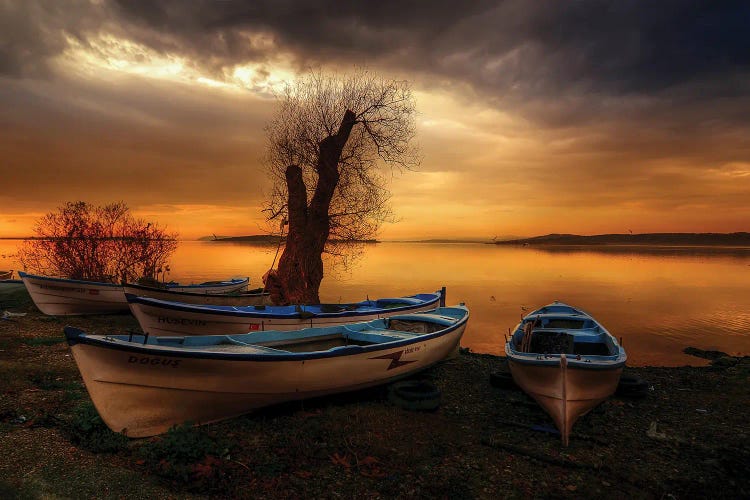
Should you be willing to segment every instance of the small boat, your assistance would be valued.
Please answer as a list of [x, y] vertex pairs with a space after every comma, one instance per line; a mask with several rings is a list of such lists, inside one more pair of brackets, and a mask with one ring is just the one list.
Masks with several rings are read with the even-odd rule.
[[525, 315], [504, 347], [513, 380], [543, 408], [553, 419], [562, 436], [563, 445], [567, 446], [571, 429], [576, 420], [614, 393], [617, 388], [621, 373], [627, 359], [626, 352], [613, 336], [590, 315], [581, 310], [560, 302], [556, 302]]
[[0, 281], [8, 280], [12, 280], [13, 278], [14, 271], [12, 270], [8, 270], [10, 271], [0, 271]]
[[145, 437], [163, 433], [173, 426], [187, 421], [203, 424], [241, 415], [261, 407], [283, 402], [360, 389], [385, 383], [414, 374], [444, 359], [457, 348], [469, 317], [468, 308], [461, 306], [442, 307], [423, 313], [400, 315], [368, 322], [292, 331], [261, 331], [239, 335], [222, 335], [187, 337], [163, 337], [136, 335], [90, 335], [72, 327], [65, 327], [65, 335], [94, 405], [109, 428], [132, 437]]
[[309, 327], [328, 326], [375, 319], [392, 315], [423, 311], [435, 308], [441, 300], [441, 292], [436, 292], [396, 298], [385, 298], [345, 304], [292, 305], [288, 306], [217, 306], [179, 303], [125, 294], [131, 310], [144, 332], [150, 335], [190, 335], [241, 334], [259, 330], [297, 330]]
[[[122, 285], [111, 283], [66, 279], [35, 275], [18, 272], [35, 304], [42, 313], [49, 315], [65, 315], [104, 314], [128, 312], [129, 308]], [[249, 284], [249, 278], [239, 279], [224, 280], [192, 285], [184, 285], [176, 283], [165, 283], [168, 289], [180, 291], [211, 291], [208, 293], [227, 293], [244, 289]]]
[[167, 289], [130, 283], [123, 285], [124, 293], [132, 295], [182, 303], [209, 305], [241, 306], [256, 305], [270, 305], [270, 294], [260, 289], [246, 291], [234, 292], [230, 294], [223, 294], [203, 293], [196, 291], [179, 291], [172, 289]]

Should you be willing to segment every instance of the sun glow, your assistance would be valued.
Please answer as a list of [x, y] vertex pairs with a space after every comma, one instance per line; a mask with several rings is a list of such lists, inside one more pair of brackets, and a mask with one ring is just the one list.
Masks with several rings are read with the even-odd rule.
[[108, 77], [115, 78], [124, 74], [214, 88], [235, 92], [249, 91], [262, 96], [271, 96], [296, 78], [290, 60], [281, 56], [272, 63], [246, 63], [222, 68], [211, 73], [190, 63], [186, 58], [169, 53], [163, 53], [150, 48], [145, 45], [108, 34], [104, 34], [88, 39], [84, 43], [73, 37], [66, 37], [68, 47], [56, 61], [63, 69], [88, 76]]

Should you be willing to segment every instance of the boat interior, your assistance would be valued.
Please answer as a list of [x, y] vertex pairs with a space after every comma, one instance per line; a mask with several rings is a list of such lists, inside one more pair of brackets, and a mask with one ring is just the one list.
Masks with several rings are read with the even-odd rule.
[[512, 344], [515, 350], [522, 352], [544, 354], [564, 354], [586, 356], [611, 356], [617, 354], [617, 348], [611, 336], [594, 321], [590, 318], [582, 317], [578, 318], [551, 314], [541, 314], [523, 322], [513, 335]]
[[129, 335], [108, 336], [110, 340], [124, 341], [149, 345], [215, 352], [258, 353], [256, 354], [321, 352], [354, 346], [366, 346], [406, 340], [440, 331], [455, 324], [467, 313], [465, 309], [457, 308], [441, 308], [432, 313], [422, 313], [403, 315], [375, 320], [365, 323], [357, 323], [330, 327], [312, 328], [295, 331], [261, 331], [237, 335], [182, 336], [178, 337], [167, 336], [157, 337], [138, 335]]
[[277, 315], [290, 315], [297, 314], [303, 317], [312, 317], [322, 314], [334, 314], [349, 311], [364, 311], [382, 309], [390, 309], [420, 305], [435, 299], [435, 294], [420, 294], [410, 297], [388, 298], [374, 300], [366, 300], [358, 303], [342, 304], [323, 304], [309, 305], [269, 306], [262, 305], [240, 306], [203, 305], [198, 306], [218, 310], [237, 312], [251, 312], [255, 313], [262, 311]]

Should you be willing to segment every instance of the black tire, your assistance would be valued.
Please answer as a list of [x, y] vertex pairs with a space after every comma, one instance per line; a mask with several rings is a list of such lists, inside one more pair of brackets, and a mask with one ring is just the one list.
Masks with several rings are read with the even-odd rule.
[[513, 389], [518, 388], [514, 381], [510, 372], [504, 371], [499, 371], [490, 374], [490, 383], [493, 387], [505, 389]]
[[388, 392], [388, 400], [393, 404], [403, 409], [411, 411], [434, 411], [440, 406], [441, 400], [441, 391], [433, 384], [427, 381], [415, 380], [409, 380], [394, 383], [390, 386]]
[[642, 398], [647, 396], [649, 391], [649, 386], [648, 382], [636, 376], [630, 375], [622, 375], [618, 384], [616, 395], [625, 397], [638, 398]]

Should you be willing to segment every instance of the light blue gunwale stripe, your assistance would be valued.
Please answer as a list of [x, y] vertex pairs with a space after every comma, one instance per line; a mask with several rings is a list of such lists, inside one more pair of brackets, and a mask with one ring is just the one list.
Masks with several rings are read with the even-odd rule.
[[419, 343], [447, 335], [455, 331], [466, 324], [470, 315], [465, 307], [447, 308], [448, 309], [460, 309], [466, 313], [456, 323], [449, 327], [439, 331], [406, 339], [365, 346], [347, 346], [343, 349], [336, 349], [306, 353], [291, 353], [285, 352], [261, 354], [220, 352], [178, 349], [158, 349], [147, 347], [151, 344], [135, 344], [136, 339], [143, 339], [142, 335], [134, 336], [134, 342], [116, 343], [105, 338], [93, 338], [85, 334], [82, 330], [68, 326], [64, 329], [67, 341], [71, 347], [77, 344], [85, 344], [114, 350], [167, 357], [226, 360], [231, 361], [261, 361], [265, 362], [282, 361], [297, 361], [337, 357], [369, 352], [377, 352]]
[[[274, 307], [284, 308], [288, 310], [295, 306], [265, 306], [265, 309], [256, 309], [252, 306], [218, 306], [195, 304], [187, 304], [178, 302], [142, 297], [126, 293], [126, 298], [129, 303], [136, 303], [164, 309], [186, 312], [261, 319], [311, 319], [300, 315], [300, 313], [293, 310], [283, 313], [274, 312]], [[333, 313], [320, 313], [306, 310], [301, 305], [303, 316], [306, 311], [314, 315], [313, 317], [328, 318], [342, 318], [366, 316], [377, 314], [386, 314], [401, 313], [432, 306], [438, 303], [440, 299], [440, 293], [434, 294], [418, 294], [426, 298], [422, 302], [395, 308], [377, 308], [373, 307], [360, 311], [352, 310]], [[345, 305], [358, 305], [356, 304], [341, 304]]]

